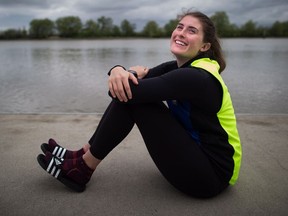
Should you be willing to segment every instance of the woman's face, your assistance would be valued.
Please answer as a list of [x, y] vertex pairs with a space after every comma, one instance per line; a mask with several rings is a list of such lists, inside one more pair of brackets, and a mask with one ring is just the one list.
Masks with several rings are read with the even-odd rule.
[[204, 35], [202, 26], [199, 20], [193, 16], [187, 15], [181, 19], [176, 28], [173, 32], [171, 38], [170, 45], [170, 49], [171, 51], [175, 56], [177, 60], [179, 66], [183, 65], [184, 63], [193, 58], [199, 53], [199, 51], [203, 52], [208, 50], [210, 47], [210, 43], [204, 43], [203, 40]]

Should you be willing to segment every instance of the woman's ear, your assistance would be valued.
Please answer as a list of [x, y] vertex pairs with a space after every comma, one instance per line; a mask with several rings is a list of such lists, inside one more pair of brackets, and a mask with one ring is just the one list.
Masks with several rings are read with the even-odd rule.
[[202, 52], [204, 52], [210, 49], [211, 45], [211, 43], [204, 43], [201, 49], [199, 50]]

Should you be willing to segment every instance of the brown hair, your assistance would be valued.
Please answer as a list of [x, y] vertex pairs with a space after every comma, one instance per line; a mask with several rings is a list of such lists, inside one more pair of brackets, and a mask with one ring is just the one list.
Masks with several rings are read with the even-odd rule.
[[189, 11], [184, 12], [180, 15], [178, 15], [178, 19], [180, 20], [186, 16], [191, 16], [197, 18], [201, 23], [203, 28], [204, 36], [203, 41], [206, 43], [210, 43], [211, 45], [210, 49], [204, 52], [208, 55], [208, 57], [212, 59], [217, 61], [220, 66], [219, 73], [220, 73], [225, 69], [226, 65], [219, 39], [217, 35], [215, 26], [211, 19], [209, 17], [202, 13], [198, 11], [193, 11], [187, 10]]

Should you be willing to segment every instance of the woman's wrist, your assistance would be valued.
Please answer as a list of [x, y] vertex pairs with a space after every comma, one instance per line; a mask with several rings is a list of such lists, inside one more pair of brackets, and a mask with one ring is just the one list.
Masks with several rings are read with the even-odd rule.
[[[149, 71], [149, 68], [148, 67], [140, 66], [134, 66], [129, 68], [128, 72], [132, 73], [135, 77], [141, 79], [145, 77]], [[126, 68], [121, 65], [116, 65], [110, 69], [108, 73], [109, 77], [112, 71], [113, 70], [118, 67], [120, 67], [124, 70], [126, 70]]]
[[141, 79], [145, 77], [149, 71], [149, 68], [148, 67], [140, 66], [133, 66], [129, 68], [131, 70], [136, 72], [138, 76], [139, 79]]
[[146, 76], [148, 74], [149, 70], [149, 68], [148, 67], [144, 67], [144, 76], [142, 78]]
[[113, 69], [118, 68], [116, 67], [120, 67], [124, 69], [125, 70], [127, 69], [121, 65], [116, 65], [110, 69], [108, 73], [109, 77]]
[[136, 71], [134, 70], [130, 70], [129, 68], [128, 72], [132, 74], [137, 78], [138, 78], [138, 75]]

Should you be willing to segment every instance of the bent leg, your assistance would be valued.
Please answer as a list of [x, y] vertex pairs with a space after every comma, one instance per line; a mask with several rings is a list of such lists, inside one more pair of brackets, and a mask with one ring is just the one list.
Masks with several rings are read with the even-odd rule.
[[151, 157], [160, 171], [167, 180], [179, 190], [188, 194], [199, 197], [211, 197], [216, 195], [228, 186], [222, 183], [216, 174], [207, 156], [200, 147], [171, 114], [169, 110], [163, 103], [159, 104], [145, 104], [133, 105], [133, 117], [141, 133]]
[[100, 121], [98, 126], [95, 132], [89, 141], [90, 146], [91, 144], [90, 150], [91, 154], [98, 159], [102, 160], [129, 134], [132, 129], [134, 125], [134, 120], [130, 114], [129, 109], [127, 104], [117, 102], [113, 100], [108, 107]]
[[220, 179], [217, 175], [207, 156], [201, 148], [191, 137], [172, 115], [167, 107], [162, 103], [126, 104], [112, 101], [102, 118], [97, 129], [89, 142], [91, 146], [90, 150], [93, 156], [101, 160], [127, 136], [133, 127], [135, 122], [138, 127], [150, 154], [155, 164], [166, 179], [174, 186], [182, 192], [198, 197], [211, 197], [216, 195], [226, 188], [227, 184], [222, 183]]

